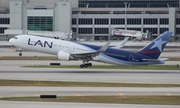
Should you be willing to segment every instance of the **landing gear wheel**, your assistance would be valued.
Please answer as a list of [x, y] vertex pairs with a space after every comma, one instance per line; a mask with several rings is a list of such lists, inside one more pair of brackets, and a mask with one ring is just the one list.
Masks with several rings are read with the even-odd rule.
[[84, 63], [86, 64], [82, 64], [81, 63], [80, 68], [86, 68], [92, 66], [92, 63]]
[[89, 65], [90, 64], [84, 64], [84, 66], [86, 69]]
[[88, 66], [92, 66], [92, 63], [89, 63]]
[[82, 64], [81, 63], [80, 68], [84, 68], [84, 64]]
[[22, 56], [22, 53], [19, 53], [19, 56]]

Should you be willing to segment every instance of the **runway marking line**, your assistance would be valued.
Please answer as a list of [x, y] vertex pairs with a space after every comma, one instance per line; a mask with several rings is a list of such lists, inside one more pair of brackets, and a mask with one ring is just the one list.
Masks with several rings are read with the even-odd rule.
[[76, 96], [82, 96], [80, 94], [76, 94]]
[[38, 81], [42, 81], [47, 79], [35, 79]]
[[173, 95], [169, 93], [165, 93], [168, 95], [166, 96], [171, 96]]
[[119, 96], [124, 96], [124, 94], [120, 93], [119, 92]]

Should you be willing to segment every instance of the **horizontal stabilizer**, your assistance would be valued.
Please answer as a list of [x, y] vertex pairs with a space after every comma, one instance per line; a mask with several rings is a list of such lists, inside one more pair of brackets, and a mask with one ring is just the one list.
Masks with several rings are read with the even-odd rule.
[[143, 61], [150, 62], [157, 62], [162, 61], [169, 60], [169, 58], [161, 58], [157, 59], [142, 59]]
[[156, 59], [142, 59], [143, 61], [150, 62], [160, 62], [160, 60]]
[[168, 58], [160, 58], [157, 60], [160, 60], [165, 61], [170, 59]]

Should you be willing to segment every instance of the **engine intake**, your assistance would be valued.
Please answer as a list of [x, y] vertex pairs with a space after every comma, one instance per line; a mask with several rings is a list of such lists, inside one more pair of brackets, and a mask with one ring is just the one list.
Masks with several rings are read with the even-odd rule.
[[59, 60], [67, 61], [72, 60], [78, 60], [76, 58], [72, 57], [69, 53], [65, 52], [59, 51], [57, 56]]

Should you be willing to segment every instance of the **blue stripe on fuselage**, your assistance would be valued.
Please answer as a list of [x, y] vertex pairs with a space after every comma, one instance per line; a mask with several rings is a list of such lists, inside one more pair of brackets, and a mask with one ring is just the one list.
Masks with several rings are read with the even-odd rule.
[[[121, 60], [135, 62], [145, 62], [141, 60], [143, 59], [141, 58], [146, 59], [153, 59], [147, 56], [145, 56], [141, 54], [133, 52], [123, 50], [111, 48], [108, 48], [103, 54], [107, 55], [105, 56], [110, 56], [110, 57]], [[89, 45], [90, 44], [77, 43], [82, 45], [88, 47], [95, 50], [99, 50], [102, 46]]]

